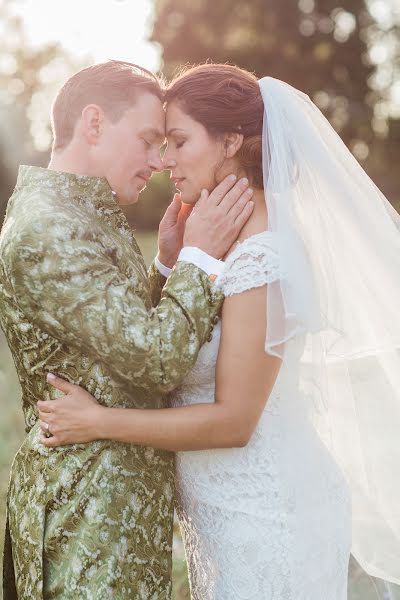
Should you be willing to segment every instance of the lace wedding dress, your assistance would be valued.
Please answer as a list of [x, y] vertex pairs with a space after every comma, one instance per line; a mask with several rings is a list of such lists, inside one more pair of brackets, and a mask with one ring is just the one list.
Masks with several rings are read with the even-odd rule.
[[[184, 541], [193, 600], [345, 600], [347, 596], [347, 577], [351, 540], [351, 511], [349, 490], [342, 474], [308, 419], [305, 400], [301, 396], [298, 383], [299, 364], [304, 342], [300, 337], [287, 342], [285, 360], [253, 436], [246, 447], [177, 453], [178, 514]], [[264, 231], [239, 244], [228, 258], [225, 270], [218, 283], [226, 296], [270, 283], [280, 276], [278, 255], [274, 249], [274, 233]], [[220, 335], [220, 323], [216, 324], [212, 340], [203, 346], [195, 366], [174, 396], [173, 402], [175, 406], [214, 402], [215, 371]]]

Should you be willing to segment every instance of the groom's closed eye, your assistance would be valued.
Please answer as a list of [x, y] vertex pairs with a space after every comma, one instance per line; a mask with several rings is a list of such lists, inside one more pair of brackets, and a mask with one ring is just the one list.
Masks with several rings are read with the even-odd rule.
[[165, 140], [165, 133], [157, 129], [151, 128], [147, 128], [140, 132], [142, 137], [145, 141], [151, 145], [156, 144], [161, 147], [164, 144]]

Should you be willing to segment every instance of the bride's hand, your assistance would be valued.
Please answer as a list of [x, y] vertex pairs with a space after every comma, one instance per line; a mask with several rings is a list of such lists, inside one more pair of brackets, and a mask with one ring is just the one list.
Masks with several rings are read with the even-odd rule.
[[47, 378], [48, 383], [66, 395], [54, 400], [40, 401], [37, 404], [39, 411], [42, 444], [47, 447], [53, 447], [71, 444], [89, 442], [99, 439], [98, 426], [103, 416], [104, 407], [98, 404], [94, 397], [82, 388], [53, 375], [49, 374]]

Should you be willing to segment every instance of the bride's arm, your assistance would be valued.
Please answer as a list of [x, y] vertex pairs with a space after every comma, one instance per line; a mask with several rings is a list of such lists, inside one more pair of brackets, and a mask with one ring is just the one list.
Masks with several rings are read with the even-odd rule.
[[47, 423], [55, 437], [44, 439], [45, 445], [51, 446], [105, 439], [154, 447], [174, 451], [195, 450], [226, 447], [240, 447], [247, 444], [256, 426], [279, 372], [281, 360], [265, 353], [266, 317], [266, 285], [226, 298], [223, 307], [221, 341], [216, 370], [216, 392], [215, 403], [154, 410], [148, 409], [107, 408], [98, 405], [90, 395], [80, 388], [58, 379], [55, 386], [68, 394], [61, 399], [39, 403], [41, 421]]

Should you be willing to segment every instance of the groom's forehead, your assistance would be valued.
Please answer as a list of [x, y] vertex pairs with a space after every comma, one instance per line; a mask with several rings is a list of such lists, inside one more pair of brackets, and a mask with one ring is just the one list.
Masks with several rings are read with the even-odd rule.
[[144, 106], [137, 117], [139, 117], [141, 126], [140, 128], [153, 137], [157, 139], [162, 138], [162, 142], [165, 137], [166, 120], [165, 119], [165, 112], [161, 104], [151, 102], [146, 106]]
[[152, 130], [165, 137], [165, 113], [162, 102], [154, 94], [144, 93], [139, 95], [132, 107], [127, 111], [132, 122], [140, 123], [140, 128], [145, 129]]

